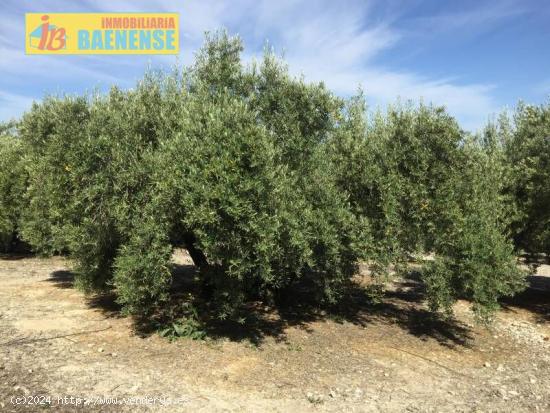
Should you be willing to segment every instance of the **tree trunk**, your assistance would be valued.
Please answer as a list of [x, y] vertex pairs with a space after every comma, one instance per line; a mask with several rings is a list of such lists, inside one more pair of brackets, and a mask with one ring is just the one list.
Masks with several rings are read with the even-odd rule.
[[201, 250], [196, 247], [196, 239], [193, 233], [189, 233], [191, 232], [185, 234], [183, 238], [187, 249], [195, 265], [200, 268], [205, 267], [208, 263], [205, 255]]

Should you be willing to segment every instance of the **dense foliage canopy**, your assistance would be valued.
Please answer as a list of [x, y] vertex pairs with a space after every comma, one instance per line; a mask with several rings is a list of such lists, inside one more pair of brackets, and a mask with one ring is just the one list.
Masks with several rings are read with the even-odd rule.
[[8, 251], [12, 250], [18, 238], [21, 209], [24, 203], [23, 199], [26, 187], [27, 175], [25, 169], [25, 155], [21, 141], [14, 137], [13, 125], [9, 124], [3, 124], [0, 128], [0, 252]]
[[543, 253], [550, 254], [550, 105], [532, 106], [520, 104], [514, 116], [514, 128], [510, 131], [507, 122], [501, 122], [501, 135], [505, 153], [505, 160], [512, 169], [509, 189], [511, 198], [515, 203], [517, 215], [513, 221], [511, 230], [518, 246], [531, 253]]
[[171, 258], [174, 247], [186, 247], [199, 269], [200, 284], [221, 318], [231, 317], [248, 298], [272, 299], [294, 288], [306, 288], [315, 302], [336, 303], [362, 261], [370, 265], [374, 281], [382, 287], [391, 269], [403, 273], [412, 256], [422, 262], [421, 277], [431, 309], [448, 311], [459, 297], [470, 299], [482, 317], [496, 308], [500, 297], [522, 290], [524, 275], [518, 268], [514, 246], [549, 253], [550, 110], [546, 107], [519, 106], [513, 128], [504, 123], [489, 126], [481, 137], [467, 135], [443, 108], [399, 104], [369, 116], [362, 93], [346, 101], [334, 95], [322, 84], [309, 84], [288, 74], [286, 66], [269, 51], [258, 64], [243, 65], [241, 40], [220, 33], [208, 36], [192, 67], [167, 74], [151, 72], [130, 91], [113, 88], [107, 95], [48, 97], [28, 110], [14, 131], [0, 137], [0, 237], [6, 249], [17, 233], [38, 252], [67, 254], [75, 261], [78, 286], [88, 291], [114, 289], [122, 306], [132, 314], [147, 315], [162, 307], [169, 298], [172, 284]]

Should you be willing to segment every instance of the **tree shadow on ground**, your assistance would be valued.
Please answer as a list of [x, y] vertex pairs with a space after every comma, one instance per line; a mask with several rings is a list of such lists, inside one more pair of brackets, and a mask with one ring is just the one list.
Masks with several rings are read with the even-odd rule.
[[[310, 293], [307, 288], [296, 287], [278, 297], [270, 304], [260, 301], [248, 301], [241, 310], [242, 322], [216, 318], [215, 310], [211, 304], [202, 300], [196, 276], [198, 270], [192, 265], [173, 265], [173, 282], [169, 303], [160, 311], [148, 317], [135, 318], [135, 332], [144, 337], [152, 334], [173, 322], [189, 316], [188, 310], [189, 304], [198, 309], [198, 320], [207, 337], [214, 339], [228, 339], [234, 341], [247, 341], [259, 347], [267, 336], [281, 342], [286, 342], [286, 328], [296, 327], [308, 332], [312, 332], [311, 323], [318, 321], [329, 320], [339, 323], [350, 323], [364, 327], [376, 324], [399, 326], [404, 332], [424, 340], [432, 339], [447, 347], [467, 346], [472, 337], [470, 329], [464, 324], [454, 319], [444, 319], [428, 311], [423, 305], [424, 295], [422, 284], [415, 278], [404, 279], [394, 284], [392, 290], [384, 292], [379, 303], [374, 303], [368, 291], [358, 283], [350, 282], [339, 306], [322, 307], [312, 302]], [[87, 303], [91, 308], [98, 309], [105, 317], [121, 317], [121, 307], [116, 302], [116, 295], [112, 292], [87, 296]], [[68, 271], [54, 271], [48, 281], [60, 288], [71, 288], [74, 284], [74, 275]]]
[[304, 321], [304, 313], [308, 315], [305, 321], [310, 322], [328, 318], [336, 322], [347, 322], [363, 327], [375, 324], [382, 325], [393, 325], [397, 326], [407, 333], [424, 340], [432, 339], [445, 346], [452, 347], [459, 345], [467, 346], [472, 337], [470, 329], [464, 324], [453, 318], [444, 318], [429, 311], [424, 305], [424, 288], [418, 280], [406, 278], [399, 281], [394, 282], [391, 289], [384, 291], [379, 299], [374, 300], [368, 290], [358, 283], [350, 282], [344, 296], [339, 305], [330, 307], [326, 309], [319, 309], [312, 305], [298, 310], [290, 302], [296, 302], [294, 298], [290, 298], [288, 306], [283, 306], [280, 311], [283, 319], [290, 325], [301, 325]]
[[35, 257], [33, 256], [35, 255], [29, 252], [20, 252], [14, 253], [16, 252], [10, 252], [6, 253], [2, 252], [1, 254], [0, 252], [0, 260], [5, 261], [15, 261], [23, 259]]
[[53, 283], [57, 287], [62, 289], [73, 288], [74, 286], [74, 275], [72, 272], [64, 270], [59, 270], [51, 273], [47, 281]]
[[0, 260], [8, 260], [6, 261], [18, 260], [35, 256], [30, 245], [26, 242], [22, 241], [15, 236], [12, 240], [7, 243], [7, 245], [2, 245], [0, 249]]
[[[197, 283], [193, 281], [196, 271], [194, 266], [176, 266], [174, 273], [174, 285], [171, 305], [176, 309], [172, 314], [177, 318], [178, 301], [190, 294], [196, 298], [193, 303], [200, 311], [200, 320], [207, 336], [213, 339], [228, 339], [234, 341], [248, 341], [257, 347], [268, 337], [274, 338], [276, 342], [286, 342], [286, 328], [296, 327], [308, 332], [312, 331], [311, 324], [317, 321], [330, 320], [339, 323], [347, 322], [363, 327], [375, 324], [396, 325], [406, 332], [424, 340], [433, 339], [446, 347], [467, 346], [472, 337], [470, 330], [466, 325], [454, 319], [443, 319], [427, 310], [423, 305], [424, 297], [423, 287], [418, 280], [406, 279], [394, 284], [393, 289], [384, 293], [380, 302], [376, 304], [365, 288], [355, 282], [350, 282], [339, 305], [322, 307], [312, 301], [310, 290], [305, 286], [297, 285], [276, 299], [270, 304], [260, 301], [251, 301], [245, 304], [241, 310], [244, 319], [242, 323], [229, 320], [223, 321], [218, 319], [213, 308], [198, 298], [200, 294]], [[137, 328], [146, 335], [155, 330], [145, 319]]]
[[[115, 318], [121, 317], [121, 311], [122, 307], [116, 302], [116, 294], [112, 291], [107, 291], [105, 292], [92, 294], [85, 297], [86, 303], [90, 308], [97, 309], [105, 316]], [[51, 273], [49, 278], [45, 281], [52, 283], [57, 287], [63, 289], [75, 288], [75, 276], [73, 272], [65, 270], [59, 270]]]
[[532, 274], [526, 277], [527, 287], [524, 291], [512, 297], [506, 297], [501, 300], [501, 305], [505, 311], [515, 311], [518, 309], [523, 309], [532, 313], [535, 317], [537, 322], [542, 323], [550, 322], [550, 275], [544, 275], [540, 274], [540, 267], [546, 265], [550, 265], [550, 255], [538, 253], [521, 254], [520, 259], [529, 269]]
[[502, 307], [507, 311], [514, 311], [519, 308], [527, 310], [535, 315], [537, 322], [543, 323], [550, 322], [550, 276], [532, 275], [527, 277], [528, 287], [521, 293], [517, 294], [513, 297], [507, 297], [502, 300]]

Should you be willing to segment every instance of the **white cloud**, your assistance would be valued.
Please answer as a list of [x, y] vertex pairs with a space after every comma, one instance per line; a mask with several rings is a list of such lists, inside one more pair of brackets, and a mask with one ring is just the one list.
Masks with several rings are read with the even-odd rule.
[[[267, 39], [279, 51], [283, 51], [292, 72], [304, 74], [307, 80], [322, 81], [341, 95], [349, 95], [355, 92], [360, 84], [365, 88], [368, 100], [375, 105], [384, 105], [400, 97], [446, 105], [452, 114], [458, 117], [464, 127], [474, 129], [482, 125], [489, 114], [498, 110], [499, 106], [492, 96], [493, 85], [479, 84], [461, 84], [450, 77], [445, 79], [433, 78], [407, 69], [397, 70], [383, 66], [380, 62], [382, 53], [389, 52], [397, 45], [404, 34], [394, 24], [395, 16], [375, 17], [372, 1], [351, 0], [336, 2], [325, 0], [311, 1], [285, 0], [278, 1], [266, 0], [205, 1], [193, 0], [120, 1], [89, 0], [70, 7], [61, 7], [57, 2], [41, 1], [41, 10], [92, 11], [180, 11], [181, 23], [181, 52], [180, 63], [190, 64], [193, 54], [200, 45], [204, 31], [224, 26], [243, 37], [247, 46], [247, 56], [258, 55]], [[79, 81], [90, 88], [99, 83], [106, 84], [117, 83], [129, 87], [134, 80], [130, 74], [141, 72], [149, 60], [154, 65], [175, 63], [175, 58], [152, 56], [147, 59], [117, 56], [103, 56], [70, 58], [25, 56], [21, 49], [22, 29], [13, 24], [14, 14], [4, 13], [0, 19], [0, 52], [3, 58], [0, 64], [0, 73], [6, 77], [23, 76], [61, 85], [68, 80]], [[462, 13], [456, 21], [450, 16], [439, 16], [438, 24], [445, 26], [447, 20], [460, 25], [471, 21], [476, 12], [472, 10], [469, 15]], [[20, 13], [36, 9], [32, 2], [24, 1], [13, 6]], [[505, 16], [516, 10], [512, 6], [499, 8], [501, 16]], [[13, 114], [25, 101], [14, 99]], [[481, 22], [492, 20], [484, 7]], [[39, 87], [35, 93], [38, 98], [44, 91]]]
[[379, 54], [390, 49], [400, 41], [401, 33], [384, 22], [374, 23], [365, 26], [369, 10], [368, 4], [363, 10], [357, 7], [333, 6], [316, 9], [314, 15], [310, 17], [310, 10], [303, 10], [296, 1], [285, 2], [285, 12], [292, 16], [291, 24], [286, 24], [279, 11], [281, 6], [267, 1], [262, 3], [265, 16], [271, 15], [279, 16], [270, 22], [259, 22], [276, 38], [280, 38], [286, 48], [285, 57], [293, 72], [303, 74], [307, 80], [323, 81], [332, 89], [342, 95], [352, 95], [360, 85], [365, 89], [366, 95], [371, 105], [385, 105], [398, 98], [424, 101], [446, 106], [451, 113], [459, 118], [464, 128], [474, 130], [481, 127], [491, 113], [498, 111], [499, 107], [491, 95], [494, 86], [482, 84], [459, 84], [449, 79], [432, 79], [410, 71], [398, 71], [386, 68], [376, 61]]

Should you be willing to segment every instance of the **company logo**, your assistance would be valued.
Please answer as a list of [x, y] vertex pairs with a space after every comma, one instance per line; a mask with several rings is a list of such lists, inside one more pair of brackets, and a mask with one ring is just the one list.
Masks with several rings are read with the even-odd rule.
[[66, 47], [66, 32], [65, 28], [59, 28], [49, 23], [49, 15], [44, 15], [40, 18], [43, 23], [36, 27], [29, 35], [29, 41], [30, 47], [36, 49], [53, 51], [63, 49]]
[[25, 48], [27, 54], [179, 54], [179, 17], [177, 13], [26, 13], [26, 33]]

